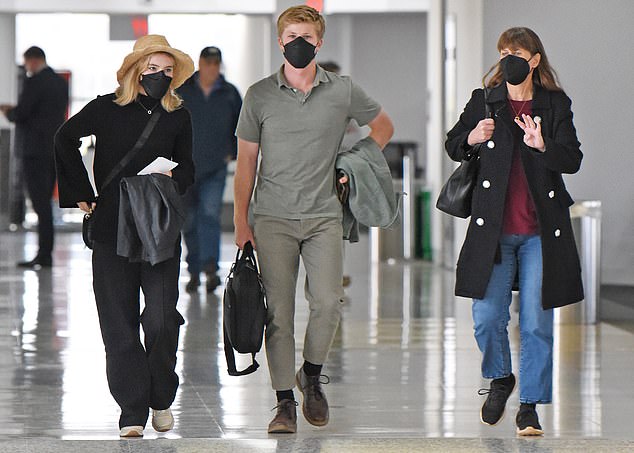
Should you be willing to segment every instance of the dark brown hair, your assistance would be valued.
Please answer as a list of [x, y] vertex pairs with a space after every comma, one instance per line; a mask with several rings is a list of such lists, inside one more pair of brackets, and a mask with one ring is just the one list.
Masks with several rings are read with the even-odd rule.
[[[533, 83], [546, 89], [556, 91], [562, 91], [556, 72], [549, 63], [543, 44], [537, 34], [532, 30], [526, 27], [514, 27], [503, 32], [498, 39], [497, 47], [498, 51], [507, 48], [515, 50], [519, 48], [524, 49], [530, 52], [531, 56], [539, 53], [541, 57], [539, 65], [533, 70]], [[493, 87], [503, 83], [503, 75], [498, 61], [483, 77], [483, 85], [486, 87]]]

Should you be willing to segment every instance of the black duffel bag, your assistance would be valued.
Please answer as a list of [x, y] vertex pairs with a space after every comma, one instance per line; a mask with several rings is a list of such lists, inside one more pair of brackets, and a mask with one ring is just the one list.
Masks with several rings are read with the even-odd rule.
[[[238, 250], [235, 261], [228, 275], [223, 300], [223, 317], [224, 347], [229, 375], [236, 376], [246, 375], [255, 372], [259, 366], [255, 358], [256, 353], [261, 350], [267, 315], [266, 297], [264, 288], [251, 242], [247, 242], [242, 251]], [[241, 372], [236, 369], [234, 349], [239, 353], [252, 354], [252, 364]]]

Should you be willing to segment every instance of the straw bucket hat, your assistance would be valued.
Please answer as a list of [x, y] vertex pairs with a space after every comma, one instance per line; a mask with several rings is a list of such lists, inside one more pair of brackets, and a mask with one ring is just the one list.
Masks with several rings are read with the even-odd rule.
[[174, 58], [175, 62], [171, 84], [171, 88], [175, 89], [182, 85], [194, 72], [194, 64], [190, 56], [185, 53], [170, 46], [165, 37], [161, 35], [150, 34], [138, 38], [133, 47], [133, 51], [125, 57], [121, 66], [117, 73], [117, 79], [120, 84], [128, 71], [141, 59], [158, 52], [166, 53], [170, 55]]

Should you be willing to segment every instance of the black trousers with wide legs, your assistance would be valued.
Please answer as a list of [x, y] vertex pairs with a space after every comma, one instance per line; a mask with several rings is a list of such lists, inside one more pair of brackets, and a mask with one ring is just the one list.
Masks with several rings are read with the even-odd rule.
[[[180, 266], [180, 241], [175, 246], [175, 256], [154, 266], [146, 262], [132, 263], [116, 254], [115, 246], [96, 242], [93, 249], [93, 284], [102, 336], [105, 345], [107, 378], [111, 394], [121, 408], [119, 427], [138, 425], [145, 426], [150, 408], [162, 410], [170, 407], [175, 397], [179, 382], [175, 369], [180, 325], [185, 322], [176, 307], [178, 296], [178, 282]], [[140, 290], [144, 291], [145, 309], [140, 314]], [[140, 339], [140, 326], [144, 333], [144, 346]]]

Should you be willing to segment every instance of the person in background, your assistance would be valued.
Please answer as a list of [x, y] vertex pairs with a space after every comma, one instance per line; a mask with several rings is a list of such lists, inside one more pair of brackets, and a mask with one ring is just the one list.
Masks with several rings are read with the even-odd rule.
[[[117, 254], [119, 218], [120, 183], [123, 178], [132, 177], [160, 156], [178, 163], [174, 170], [164, 172], [182, 195], [193, 182], [194, 170], [192, 159], [192, 126], [189, 112], [181, 106], [181, 100], [174, 92], [194, 71], [193, 61], [188, 55], [170, 46], [164, 36], [146, 35], [137, 40], [131, 53], [126, 56], [117, 74], [119, 85], [115, 92], [95, 98], [60, 128], [55, 138], [55, 147], [61, 208], [77, 207], [94, 215], [93, 286], [102, 336], [106, 353], [106, 372], [110, 391], [121, 409], [119, 423], [120, 437], [141, 437], [152, 408], [152, 426], [159, 432], [169, 431], [175, 425], [171, 409], [179, 384], [179, 378], [175, 371], [180, 326], [185, 322], [177, 309], [181, 246], [180, 234], [174, 243], [172, 256], [154, 265], [147, 261], [133, 262]], [[97, 202], [79, 150], [80, 138], [92, 135], [96, 137], [94, 164], [94, 177], [99, 197]], [[145, 144], [104, 188], [104, 182], [111, 172], [133, 148], [148, 124], [157, 114], [161, 114]], [[140, 314], [140, 290], [144, 292], [145, 309]], [[140, 327], [144, 328], [144, 343], [140, 338]], [[152, 208], [139, 205], [139, 210]]]
[[52, 253], [54, 245], [54, 236], [53, 215], [51, 201], [55, 184], [55, 166], [53, 144], [53, 138], [56, 131], [65, 120], [68, 104], [68, 83], [47, 64], [45, 53], [40, 47], [32, 46], [23, 53], [26, 77], [16, 106], [0, 105], [0, 109], [6, 116], [8, 120], [16, 124], [16, 135], [20, 137], [22, 145], [18, 149], [27, 193], [34, 211], [38, 217], [38, 252], [34, 258], [17, 263], [19, 267], [29, 268], [52, 267]]
[[[571, 110], [571, 101], [561, 88], [539, 37], [529, 28], [517, 27], [503, 31], [498, 41], [499, 60], [484, 77], [483, 82], [489, 93], [485, 100], [484, 90], [476, 89], [456, 124], [447, 135], [446, 151], [453, 161], [473, 158], [479, 147], [479, 173], [472, 200], [472, 212], [466, 237], [457, 264], [455, 294], [473, 299], [472, 309], [476, 342], [482, 353], [481, 376], [492, 380], [489, 389], [482, 389], [479, 393], [488, 395], [481, 409], [482, 423], [496, 425], [504, 414], [506, 403], [515, 386], [507, 328], [514, 281], [519, 284], [519, 329], [520, 333], [519, 394], [520, 407], [516, 416], [517, 434], [522, 435], [543, 435], [535, 404], [551, 404], [553, 371], [553, 309], [580, 301], [583, 297], [579, 258], [572, 229], [569, 208], [573, 203], [561, 176], [579, 171], [582, 157]], [[485, 102], [491, 107], [494, 117], [485, 119]]]
[[[289, 7], [277, 20], [278, 44], [285, 61], [279, 71], [251, 86], [246, 94], [237, 127], [238, 153], [234, 191], [235, 242], [240, 249], [249, 241], [256, 247], [268, 303], [268, 316], [265, 343], [272, 385], [278, 402], [276, 414], [268, 426], [268, 433], [295, 433], [297, 428], [295, 399], [293, 389], [296, 384], [303, 396], [302, 411], [307, 421], [314, 426], [325, 426], [329, 421], [329, 406], [321, 384], [329, 381], [321, 372], [340, 321], [343, 295], [342, 280], [342, 207], [335, 190], [335, 163], [343, 135], [351, 118], [371, 129], [366, 145], [378, 153], [391, 138], [393, 131], [391, 120], [381, 107], [348, 78], [325, 71], [316, 64], [315, 57], [323, 43], [325, 23], [321, 14], [310, 6]], [[300, 257], [306, 270], [305, 292], [310, 312], [303, 348], [304, 361], [296, 374], [294, 327], [295, 293]], [[254, 188], [253, 209], [253, 230], [249, 220], [249, 208]]]
[[200, 272], [206, 272], [206, 291], [212, 293], [221, 282], [217, 273], [220, 250], [222, 201], [227, 173], [227, 164], [230, 160], [235, 159], [237, 142], [235, 131], [242, 102], [241, 96], [235, 86], [226, 81], [221, 71], [222, 57], [221, 51], [217, 47], [209, 46], [201, 50], [199, 61], [199, 70], [179, 88], [178, 92], [184, 101], [184, 105], [191, 113], [193, 125], [193, 158], [195, 165], [195, 182], [186, 193], [187, 216], [183, 232], [187, 250], [187, 260], [190, 279], [186, 286], [187, 292], [196, 292], [200, 284]]

